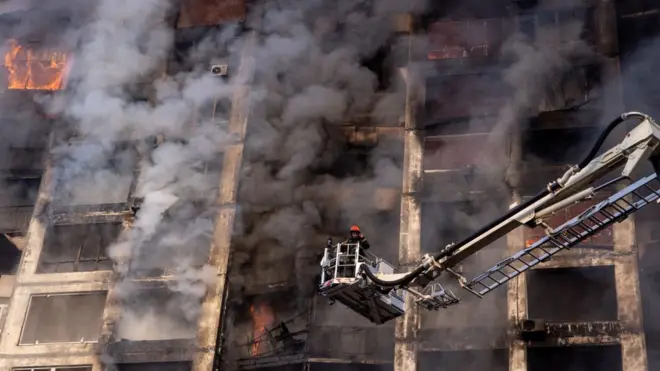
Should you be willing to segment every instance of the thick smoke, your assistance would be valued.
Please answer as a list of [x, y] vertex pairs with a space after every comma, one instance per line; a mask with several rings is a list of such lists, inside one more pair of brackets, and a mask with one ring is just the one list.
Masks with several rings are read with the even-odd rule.
[[[118, 296], [127, 306], [117, 336], [132, 339], [191, 338], [200, 308], [198, 304], [215, 274], [205, 263], [213, 226], [213, 192], [218, 183], [221, 144], [230, 141], [224, 125], [195, 114], [218, 99], [231, 99], [235, 80], [226, 82], [208, 74], [208, 66], [216, 60], [238, 60], [248, 37], [230, 26], [210, 35], [182, 58], [187, 71], [164, 77], [164, 62], [173, 54], [174, 31], [167, 21], [176, 10], [171, 2], [156, 0], [100, 0], [91, 22], [81, 30], [72, 30], [66, 39], [78, 41], [73, 71], [66, 92], [44, 102], [51, 112], [69, 121], [77, 133], [71, 146], [64, 144], [56, 148], [58, 185], [70, 203], [116, 202], [134, 188], [135, 195], [143, 199], [132, 227], [109, 250], [122, 276], [171, 274], [175, 278], [164, 310], [158, 312], [139, 300], [146, 293], [127, 281], [118, 282]], [[392, 42], [392, 13], [424, 9], [424, 4], [389, 0], [368, 0], [309, 1], [284, 0], [263, 2], [245, 24], [255, 32], [257, 41], [250, 52], [256, 62], [251, 93], [249, 126], [240, 181], [237, 245], [232, 258], [232, 300], [239, 301], [253, 279], [271, 285], [270, 271], [287, 268], [287, 276], [296, 275], [300, 299], [310, 295], [319, 252], [328, 234], [339, 237], [351, 223], [360, 223], [379, 250], [399, 244], [394, 229], [372, 204], [375, 188], [399, 188], [401, 183], [400, 148], [382, 142], [362, 160], [348, 159], [346, 168], [358, 169], [338, 176], [336, 169], [344, 149], [337, 138], [338, 125], [367, 116], [385, 121], [403, 106], [401, 83], [396, 81], [395, 67], [404, 64], [392, 55], [383, 64], [393, 81], [383, 96], [378, 76], [362, 64]], [[549, 86], [578, 59], [588, 56], [580, 41], [562, 45], [535, 43], [516, 33], [505, 44], [502, 57], [513, 61], [503, 74], [512, 94], [497, 115], [493, 146], [507, 149], [504, 139], [549, 103]], [[506, 184], [516, 187], [519, 178], [504, 152], [493, 161], [497, 169], [508, 168]], [[568, 24], [562, 34], [576, 40], [582, 24]], [[475, 215], [458, 215], [459, 222], [474, 227]], [[141, 143], [129, 150], [116, 143], [124, 141]], [[136, 184], [131, 185], [136, 166], [140, 174]], [[498, 213], [490, 204], [484, 214]], [[143, 102], [148, 94], [155, 104]]]
[[[379, 76], [363, 65], [381, 49], [391, 47], [393, 16], [397, 1], [272, 1], [263, 3], [262, 16], [247, 23], [258, 32], [258, 41], [252, 53], [256, 61], [250, 114], [239, 193], [239, 231], [232, 254], [230, 300], [233, 305], [251, 305], [250, 295], [258, 294], [260, 287], [294, 284], [298, 292], [280, 297], [282, 301], [297, 299], [295, 308], [289, 313], [275, 313], [276, 320], [286, 320], [307, 309], [313, 293], [319, 258], [328, 235], [342, 239], [351, 223], [359, 223], [381, 256], [398, 246], [398, 217], [396, 211], [389, 213], [397, 219], [394, 226], [387, 217], [383, 218], [374, 204], [374, 190], [381, 188], [399, 188], [401, 181], [401, 142], [392, 146], [380, 136], [377, 148], [362, 152], [365, 158], [351, 157], [344, 145], [339, 126], [363, 118], [382, 118], [387, 116], [387, 111], [401, 113], [403, 90], [401, 84], [393, 83], [381, 96]], [[250, 334], [252, 323], [247, 319], [243, 329], [229, 318], [239, 343], [246, 341], [242, 329]], [[386, 70], [385, 74], [395, 76], [396, 59], [391, 53], [389, 58], [377, 63]], [[338, 319], [344, 313], [339, 311], [330, 316]]]
[[[234, 80], [225, 81], [208, 74], [208, 66], [217, 60], [238, 61], [247, 37], [230, 26], [209, 36], [185, 55], [181, 64], [187, 71], [164, 76], [165, 61], [173, 54], [174, 34], [170, 20], [176, 10], [171, 2], [152, 0], [136, 2], [102, 0], [93, 11], [93, 20], [82, 29], [70, 31], [66, 38], [78, 40], [73, 66], [66, 91], [42, 102], [50, 112], [68, 121], [76, 134], [55, 148], [57, 192], [69, 204], [113, 203], [126, 198], [130, 190], [142, 201], [132, 226], [108, 251], [122, 277], [170, 274], [175, 278], [169, 290], [176, 293], [155, 320], [155, 311], [140, 305], [140, 295], [150, 295], [127, 281], [119, 280], [115, 292], [126, 305], [116, 336], [137, 340], [187, 338], [195, 333], [181, 323], [193, 326], [200, 309], [199, 303], [215, 273], [205, 265], [215, 212], [213, 201], [222, 159], [219, 149], [229, 140], [226, 125], [198, 115], [217, 101], [232, 99]], [[382, 117], [402, 106], [401, 84], [393, 82], [384, 94], [377, 94], [380, 82], [376, 74], [361, 64], [391, 43], [393, 14], [417, 4], [402, 5], [397, 1], [268, 1], [252, 12], [246, 26], [254, 30], [258, 41], [250, 52], [256, 62], [251, 93], [249, 130], [240, 182], [238, 247], [234, 261], [236, 267], [232, 290], [241, 293], [244, 272], [253, 278], [267, 276], [267, 271], [243, 271], [258, 254], [270, 256], [263, 268], [291, 260], [300, 285], [300, 298], [311, 294], [313, 276], [307, 273], [328, 234], [340, 234], [352, 223], [360, 223], [370, 237], [378, 242], [380, 230], [389, 226], [377, 218], [378, 212], [373, 205], [373, 188], [400, 186], [400, 150], [383, 142], [365, 159], [348, 161], [348, 166], [361, 169], [345, 175], [331, 174], [342, 151], [339, 125], [361, 117]], [[393, 70], [396, 62], [392, 57], [377, 63]], [[137, 326], [137, 323], [160, 323], [160, 326]], [[140, 172], [137, 181], [133, 181], [135, 167]], [[397, 243], [395, 237], [382, 245]], [[269, 245], [272, 251], [258, 250]]]
[[[391, 48], [393, 15], [403, 4], [393, 1], [273, 1], [263, 3], [262, 16], [247, 23], [257, 31], [258, 41], [252, 52], [256, 61], [249, 123], [240, 182], [238, 232], [232, 253], [230, 299], [233, 308], [248, 308], [256, 294], [265, 287], [294, 286], [296, 292], [289, 292], [266, 304], [282, 307], [278, 301], [295, 303], [288, 310], [274, 312], [277, 321], [287, 320], [307, 310], [314, 291], [320, 255], [327, 237], [344, 238], [350, 224], [359, 223], [379, 255], [395, 260], [398, 243], [398, 200], [393, 211], [382, 213], [374, 203], [374, 192], [380, 188], [399, 188], [401, 181], [401, 142], [391, 143], [380, 135], [377, 146], [369, 151], [354, 148], [352, 154], [346, 148], [340, 125], [366, 119], [378, 124], [397, 123], [403, 107], [403, 87], [396, 77], [397, 60], [392, 52], [385, 60], [374, 61], [392, 81], [384, 92], [382, 78], [364, 65], [381, 50]], [[369, 326], [341, 308], [337, 311], [317, 312], [316, 318], [327, 325], [352, 319], [358, 326]], [[240, 322], [229, 317], [226, 322], [234, 325], [226, 329], [238, 343], [245, 343], [245, 333], [251, 334], [253, 325], [249, 317]], [[244, 357], [247, 349], [236, 348]], [[242, 310], [229, 313], [238, 317]]]
[[[218, 99], [229, 99], [232, 92], [231, 83], [214, 77], [207, 72], [212, 50], [197, 49], [192, 55], [201, 61], [185, 72], [159, 78], [152, 84], [154, 77], [163, 75], [174, 44], [174, 31], [170, 20], [176, 10], [171, 1], [101, 1], [93, 11], [92, 21], [81, 30], [71, 30], [67, 36], [79, 41], [73, 57], [73, 66], [66, 91], [44, 102], [49, 111], [68, 121], [74, 135], [55, 148], [55, 177], [57, 181], [55, 199], [68, 204], [93, 204], [126, 202], [129, 192], [141, 202], [131, 229], [125, 232], [108, 251], [122, 277], [153, 275], [173, 275], [173, 282], [167, 290], [177, 294], [162, 299], [162, 303], [149, 306], [141, 304], [143, 295], [146, 302], [151, 293], [121, 279], [116, 285], [117, 296], [125, 305], [116, 337], [137, 340], [193, 338], [201, 300], [215, 274], [206, 264], [213, 224], [214, 210], [212, 204], [222, 161], [218, 148], [228, 140], [225, 127], [195, 114]], [[139, 172], [138, 180], [134, 178], [136, 168]], [[153, 325], [138, 326], [139, 322]], [[146, 103], [149, 97], [154, 104]]]

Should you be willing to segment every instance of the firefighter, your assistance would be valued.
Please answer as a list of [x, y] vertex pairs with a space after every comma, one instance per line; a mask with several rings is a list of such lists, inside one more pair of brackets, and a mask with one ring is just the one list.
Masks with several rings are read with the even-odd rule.
[[367, 258], [364, 252], [365, 250], [369, 249], [370, 245], [368, 241], [362, 233], [358, 225], [353, 225], [349, 231], [349, 237], [341, 244], [350, 244], [348, 251], [348, 256], [344, 257], [340, 263], [345, 266], [340, 270], [342, 276], [347, 277], [355, 276], [356, 271], [354, 266], [357, 262], [355, 258], [355, 250], [358, 243], [360, 247], [358, 261], [363, 261]]
[[358, 225], [353, 225], [349, 231], [349, 237], [344, 243], [354, 244], [359, 242], [360, 248], [365, 250], [369, 249], [370, 245], [368, 241], [362, 233]]

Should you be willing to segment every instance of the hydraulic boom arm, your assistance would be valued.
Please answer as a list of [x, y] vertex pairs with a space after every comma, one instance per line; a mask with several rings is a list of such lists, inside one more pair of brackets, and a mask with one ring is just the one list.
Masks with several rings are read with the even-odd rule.
[[[398, 288], [405, 288], [409, 286], [425, 286], [437, 277], [442, 271], [447, 271], [459, 277], [464, 287], [473, 292], [466, 280], [453, 272], [451, 268], [463, 260], [520, 226], [534, 227], [538, 225], [546, 226], [551, 244], [556, 243], [557, 235], [567, 231], [563, 228], [550, 229], [544, 223], [544, 219], [556, 212], [573, 204], [592, 197], [597, 190], [629, 177], [636, 168], [645, 160], [651, 160], [656, 172], [659, 158], [660, 128], [650, 116], [636, 112], [630, 112], [622, 115], [608, 125], [601, 134], [594, 146], [582, 162], [572, 167], [560, 178], [552, 182], [541, 192], [529, 200], [511, 209], [507, 214], [484, 227], [459, 243], [448, 245], [436, 256], [426, 255], [421, 265], [410, 273], [380, 278], [366, 270], [362, 271], [368, 278], [381, 287]], [[617, 145], [600, 155], [596, 155], [609, 134], [615, 127], [632, 118], [637, 118], [642, 121]], [[605, 205], [599, 205], [601, 209], [611, 205], [613, 209], [622, 208], [617, 202], [624, 200], [623, 196], [629, 195], [633, 188], [644, 186], [655, 179], [655, 174], [639, 181], [630, 186], [631, 191]], [[623, 167], [620, 177], [595, 189], [593, 184], [619, 167]], [[611, 217], [607, 225], [615, 219], [619, 220], [636, 211], [634, 204], [632, 209], [626, 209]], [[605, 226], [593, 229], [578, 241], [571, 240], [570, 245], [576, 244], [601, 230]], [[652, 193], [652, 198], [657, 198], [658, 194]], [[593, 219], [592, 215], [585, 218]]]

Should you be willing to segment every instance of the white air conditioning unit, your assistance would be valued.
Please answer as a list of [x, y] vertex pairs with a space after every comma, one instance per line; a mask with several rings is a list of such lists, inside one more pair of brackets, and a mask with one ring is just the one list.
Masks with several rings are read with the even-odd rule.
[[219, 64], [211, 66], [211, 71], [212, 75], [217, 76], [227, 76], [228, 69], [228, 65], [224, 64]]

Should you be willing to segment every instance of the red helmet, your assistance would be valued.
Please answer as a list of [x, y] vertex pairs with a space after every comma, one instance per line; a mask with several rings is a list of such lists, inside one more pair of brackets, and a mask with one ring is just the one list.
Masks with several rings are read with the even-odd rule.
[[350, 228], [350, 232], [361, 232], [359, 227], [360, 226], [354, 225]]

